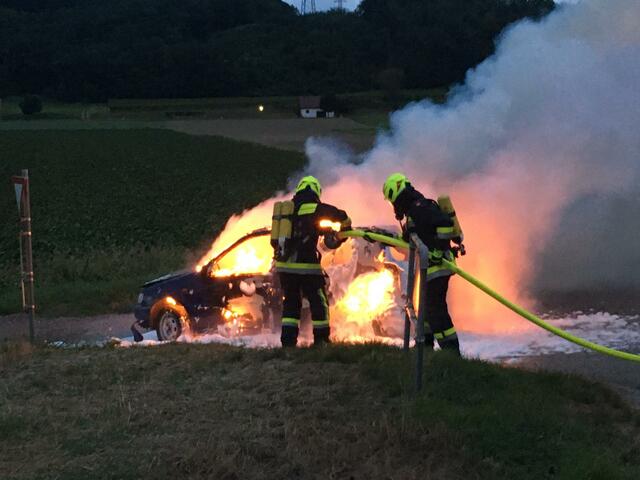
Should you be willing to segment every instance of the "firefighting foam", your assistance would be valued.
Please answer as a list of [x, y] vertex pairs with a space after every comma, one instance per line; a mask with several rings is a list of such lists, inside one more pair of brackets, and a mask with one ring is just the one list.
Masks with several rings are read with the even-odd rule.
[[[515, 301], [531, 307], [535, 300], [530, 294], [533, 278], [538, 278], [538, 287], [558, 285], [569, 290], [603, 280], [597, 254], [575, 258], [572, 248], [595, 244], [594, 251], [605, 250], [614, 237], [636, 238], [614, 208], [609, 215], [599, 214], [603, 227], [574, 233], [563, 229], [565, 212], [586, 218], [593, 213], [579, 207], [582, 201], [595, 198], [605, 207], [618, 199], [638, 199], [640, 138], [637, 134], [640, 112], [640, 2], [625, 0], [585, 0], [575, 5], [564, 5], [540, 22], [524, 21], [506, 30], [497, 45], [495, 54], [467, 74], [465, 83], [452, 91], [446, 104], [438, 105], [425, 101], [411, 104], [391, 116], [390, 131], [380, 133], [373, 149], [360, 158], [322, 139], [309, 139], [306, 150], [310, 161], [305, 173], [317, 176], [324, 184], [323, 199], [348, 211], [355, 225], [395, 225], [394, 213], [379, 192], [384, 178], [393, 171], [404, 171], [419, 190], [433, 198], [444, 192], [450, 194], [463, 225], [468, 255], [458, 261], [463, 267]], [[453, 279], [450, 303], [456, 326], [465, 332], [515, 332], [530, 328], [524, 322], [469, 286]], [[201, 264], [244, 233], [268, 225], [273, 203], [288, 196], [282, 195], [232, 219]], [[626, 257], [640, 258], [638, 245], [627, 241], [625, 255], [607, 255], [606, 275], [626, 271]], [[561, 234], [571, 239], [563, 250], [553, 241]], [[637, 276], [624, 278], [621, 273], [615, 278], [638, 283]]]

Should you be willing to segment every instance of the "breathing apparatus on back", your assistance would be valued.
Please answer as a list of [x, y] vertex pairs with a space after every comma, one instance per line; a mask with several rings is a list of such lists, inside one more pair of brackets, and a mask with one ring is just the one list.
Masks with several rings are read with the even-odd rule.
[[[447, 195], [442, 195], [438, 197], [437, 202], [433, 202], [440, 210], [444, 215], [450, 218], [453, 225], [444, 224], [436, 226], [436, 233], [438, 238], [442, 240], [451, 240], [457, 245], [451, 249], [457, 256], [458, 254], [465, 255], [466, 251], [463, 244], [464, 236], [459, 219], [458, 219], [450, 197]], [[403, 192], [411, 185], [407, 177], [401, 173], [394, 173], [387, 178], [383, 185], [383, 194], [386, 200], [393, 204], [396, 212], [396, 217], [401, 223], [401, 227], [404, 231], [406, 227], [401, 221], [405, 216], [398, 211], [396, 203]]]
[[[278, 261], [286, 260], [289, 256], [290, 252], [296, 241], [296, 232], [295, 223], [297, 216], [295, 210], [295, 204], [292, 200], [275, 203], [272, 217], [271, 244], [274, 249], [274, 258]], [[296, 188], [296, 193], [309, 189], [319, 198], [321, 194], [322, 190], [320, 182], [314, 176], [306, 176], [301, 179]]]
[[455, 254], [459, 253], [464, 256], [467, 252], [463, 243], [464, 239], [464, 234], [461, 227], [460, 222], [455, 211], [451, 198], [447, 195], [442, 195], [438, 197], [437, 203], [443, 213], [449, 216], [453, 224], [453, 225], [449, 239], [453, 241], [457, 246], [452, 248]]
[[293, 222], [295, 215], [295, 206], [293, 201], [288, 201], [276, 202], [273, 209], [271, 235], [271, 244], [274, 249], [274, 258], [278, 261], [282, 260], [287, 257], [293, 242]]

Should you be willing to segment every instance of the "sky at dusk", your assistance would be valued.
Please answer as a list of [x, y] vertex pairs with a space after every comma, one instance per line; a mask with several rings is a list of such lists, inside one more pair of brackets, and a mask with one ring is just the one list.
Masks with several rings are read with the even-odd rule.
[[[318, 10], [327, 10], [331, 8], [336, 6], [335, 0], [316, 0], [316, 6]], [[360, 2], [360, 0], [346, 0], [344, 7], [349, 10], [354, 10]], [[300, 0], [284, 0], [288, 3], [300, 9], [302, 1]], [[556, 3], [576, 3], [580, 0], [555, 0]], [[308, 7], [309, 9], [313, 0], [307, 0]]]
[[[316, 6], [318, 10], [327, 10], [336, 6], [335, 0], [316, 0]], [[346, 9], [353, 10], [361, 0], [347, 0], [344, 5]], [[288, 3], [294, 6], [299, 9], [301, 5], [301, 0], [284, 0]], [[308, 8], [310, 8], [311, 0], [307, 0]]]

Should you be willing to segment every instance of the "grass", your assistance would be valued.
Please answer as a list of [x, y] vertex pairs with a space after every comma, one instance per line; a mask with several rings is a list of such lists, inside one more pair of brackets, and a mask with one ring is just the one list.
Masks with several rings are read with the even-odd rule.
[[408, 358], [396, 349], [375, 345], [295, 350], [247, 350], [228, 346], [176, 344], [152, 348], [63, 350], [6, 346], [0, 348], [0, 452], [0, 477], [7, 480], [40, 479], [218, 478], [223, 479], [281, 478], [462, 479], [637, 479], [640, 474], [640, 416], [605, 387], [574, 376], [530, 372], [458, 359], [441, 352], [427, 358], [424, 394], [412, 394]]
[[109, 115], [109, 109], [107, 105], [94, 103], [87, 104], [77, 103], [67, 103], [49, 100], [45, 99], [43, 103], [43, 109], [40, 113], [29, 116], [23, 115], [19, 106], [22, 98], [16, 97], [10, 97], [2, 100], [0, 111], [1, 119], [6, 121], [17, 120], [23, 120], [27, 121], [43, 119], [57, 119], [88, 118], [103, 118]]
[[[1, 120], [27, 125], [35, 120], [68, 120], [73, 119], [96, 120], [164, 120], [176, 118], [181, 119], [242, 118], [266, 119], [293, 118], [297, 116], [299, 96], [272, 96], [270, 97], [219, 97], [183, 99], [179, 98], [165, 99], [113, 99], [105, 103], [66, 103], [48, 99], [43, 99], [43, 109], [41, 113], [26, 117], [21, 112], [19, 105], [21, 97], [11, 97], [3, 99], [0, 111]], [[431, 89], [407, 89], [399, 91], [392, 100], [383, 91], [370, 91], [341, 94], [337, 95], [349, 108], [348, 118], [361, 119], [369, 126], [378, 127], [378, 122], [371, 124], [373, 116], [377, 116], [384, 122], [384, 118], [388, 113], [401, 107], [407, 103], [428, 98], [437, 103], [443, 103], [446, 99], [448, 89], [443, 87]], [[265, 107], [264, 112], [258, 112], [258, 104]]]
[[[32, 174], [34, 244], [38, 309], [46, 315], [77, 315], [127, 311], [134, 300], [139, 284], [156, 276], [188, 266], [217, 234], [230, 215], [257, 203], [283, 187], [288, 176], [303, 166], [303, 154], [215, 137], [198, 137], [170, 131], [144, 128], [154, 123], [118, 119], [129, 114], [156, 116], [163, 113], [195, 110], [230, 111], [229, 117], [254, 117], [256, 102], [267, 106], [267, 115], [276, 115], [295, 108], [297, 97], [272, 97], [268, 98], [240, 98], [144, 100], [114, 100], [108, 105], [65, 104], [46, 101], [43, 113], [23, 121], [16, 99], [5, 99], [2, 106], [3, 119], [20, 120], [0, 122], [0, 178], [7, 179], [26, 167]], [[17, 240], [17, 214], [11, 184], [0, 181], [0, 217], [8, 220], [0, 223], [0, 315], [20, 310], [19, 276]], [[378, 128], [388, 128], [389, 101], [380, 91], [340, 95], [355, 109], [352, 116], [365, 125], [361, 129], [345, 132], [365, 146]], [[403, 91], [401, 97], [407, 101], [428, 96], [438, 102], [447, 93], [441, 89], [429, 91]], [[80, 121], [84, 111], [101, 121]]]
[[190, 265], [215, 237], [230, 215], [256, 204], [284, 186], [289, 175], [303, 166], [304, 158], [301, 154], [215, 137], [197, 137], [165, 130], [141, 129], [137, 130], [35, 131], [0, 131], [0, 149], [3, 153], [0, 176], [0, 217], [8, 220], [0, 223], [0, 314], [19, 310], [18, 268], [19, 260], [17, 244], [18, 216], [10, 176], [27, 167], [32, 178], [32, 209], [38, 304], [44, 314], [74, 314], [101, 313], [126, 309], [134, 301], [139, 283], [161, 274]]

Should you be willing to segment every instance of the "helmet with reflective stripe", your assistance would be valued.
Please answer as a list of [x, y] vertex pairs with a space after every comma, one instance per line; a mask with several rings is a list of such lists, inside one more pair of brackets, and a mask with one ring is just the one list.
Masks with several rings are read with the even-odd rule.
[[296, 193], [300, 192], [308, 187], [315, 193], [320, 197], [322, 189], [319, 181], [315, 177], [311, 176], [306, 176], [301, 179], [296, 189]]
[[396, 201], [396, 200], [400, 194], [406, 187], [409, 182], [407, 178], [404, 174], [398, 173], [394, 173], [389, 176], [384, 183], [383, 188], [383, 194], [386, 200], [392, 203]]

